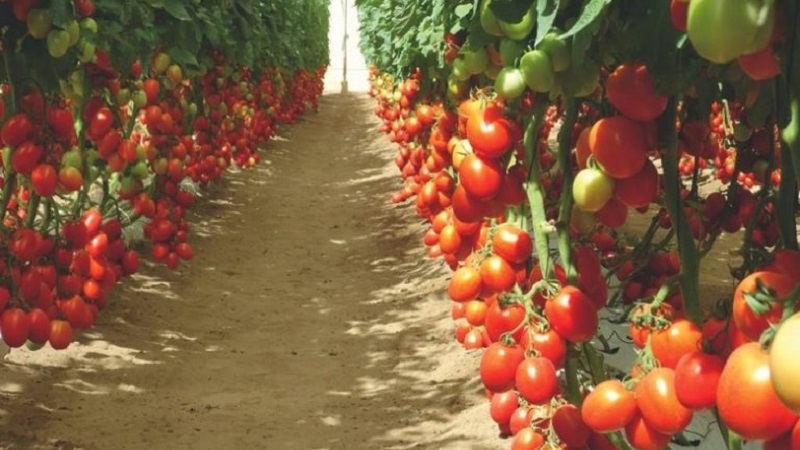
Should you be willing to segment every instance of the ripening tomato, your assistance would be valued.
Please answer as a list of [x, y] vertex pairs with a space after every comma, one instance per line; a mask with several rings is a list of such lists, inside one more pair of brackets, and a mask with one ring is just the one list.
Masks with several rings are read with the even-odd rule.
[[641, 124], [622, 116], [604, 118], [593, 125], [590, 134], [589, 143], [592, 154], [597, 162], [606, 174], [615, 179], [624, 179], [636, 175], [644, 166], [647, 159], [648, 145], [644, 129]]
[[797, 382], [800, 378], [800, 362], [797, 358], [797, 347], [800, 337], [800, 313], [796, 313], [780, 325], [770, 348], [770, 369], [772, 376], [772, 384], [776, 393], [783, 403], [795, 412], [800, 414], [800, 387]]
[[73, 339], [73, 331], [72, 327], [68, 321], [60, 320], [53, 320], [50, 325], [50, 329], [49, 342], [52, 347], [57, 350], [66, 349], [71, 343]]
[[637, 450], [661, 450], [667, 447], [671, 439], [671, 435], [662, 433], [653, 428], [640, 414], [636, 414], [632, 420], [625, 426], [625, 436], [629, 443]]
[[614, 379], [600, 382], [585, 398], [581, 408], [582, 418], [585, 424], [596, 433], [604, 434], [621, 430], [632, 420], [637, 412], [637, 403], [634, 394], [629, 391], [621, 381]]
[[592, 301], [580, 290], [573, 286], [564, 286], [561, 291], [546, 303], [545, 310], [545, 316], [554, 330], [565, 339], [574, 343], [580, 343], [589, 340], [596, 334], [598, 326], [598, 313]]
[[514, 413], [519, 408], [519, 396], [517, 392], [513, 390], [494, 394], [491, 399], [490, 410], [491, 417], [496, 423], [501, 424], [509, 423]]
[[776, 438], [789, 430], [798, 421], [794, 412], [784, 405], [777, 395], [773, 386], [768, 353], [762, 350], [757, 342], [751, 342], [743, 345], [732, 352], [725, 365], [719, 380], [717, 392], [717, 406], [720, 417], [727, 427], [746, 440], [764, 440]]
[[461, 302], [471, 300], [478, 297], [483, 287], [480, 272], [476, 269], [468, 266], [464, 266], [457, 269], [453, 274], [448, 287], [448, 293], [452, 300]]
[[540, 432], [528, 427], [529, 428], [524, 428], [517, 433], [511, 443], [511, 450], [537, 450], [542, 449], [545, 442], [545, 438]]
[[780, 320], [782, 313], [782, 304], [773, 301], [764, 314], [758, 314], [752, 310], [747, 300], [746, 295], [756, 292], [759, 282], [765, 287], [772, 292], [775, 298], [782, 299], [789, 295], [796, 285], [795, 281], [789, 277], [778, 273], [761, 271], [753, 273], [742, 280], [737, 287], [734, 294], [732, 317], [738, 329], [751, 341], [758, 340], [762, 333], [772, 324], [777, 324]]
[[466, 156], [458, 169], [459, 180], [469, 195], [478, 200], [485, 201], [494, 198], [499, 192], [503, 182], [504, 175], [504, 170], [496, 160], [490, 159], [484, 159], [479, 157], [474, 153]]
[[724, 364], [723, 360], [718, 356], [705, 353], [697, 350], [681, 357], [675, 368], [675, 391], [679, 402], [688, 409], [698, 410], [715, 407], [716, 403], [717, 388]]
[[656, 368], [644, 376], [636, 387], [635, 391], [637, 404], [640, 412], [647, 424], [660, 433], [671, 435], [679, 432], [686, 428], [691, 421], [694, 413], [680, 403], [675, 392], [675, 370], [668, 368]]
[[495, 255], [491, 255], [484, 260], [480, 265], [480, 274], [483, 287], [493, 292], [507, 292], [511, 290], [517, 281], [516, 272], [506, 260], [499, 256]]
[[615, 180], [607, 175], [604, 171], [596, 168], [586, 168], [578, 172], [573, 182], [572, 193], [576, 206], [584, 211], [591, 212], [600, 211], [613, 195], [615, 187]]
[[514, 387], [515, 379], [518, 365], [525, 359], [523, 350], [518, 346], [509, 346], [501, 342], [497, 342], [490, 345], [483, 354], [480, 364], [480, 376], [484, 385], [489, 391], [497, 393], [508, 391]]
[[675, 368], [680, 358], [687, 354], [694, 352], [700, 349], [702, 337], [702, 331], [695, 323], [687, 319], [680, 318], [673, 321], [671, 325], [666, 329], [655, 331], [651, 333], [651, 345], [654, 357], [659, 361], [662, 367]]

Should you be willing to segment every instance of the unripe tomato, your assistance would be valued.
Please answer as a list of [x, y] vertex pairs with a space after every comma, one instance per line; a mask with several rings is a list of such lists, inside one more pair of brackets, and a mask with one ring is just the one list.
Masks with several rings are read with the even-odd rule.
[[758, 51], [768, 44], [775, 22], [774, 6], [769, 8], [769, 12], [764, 23], [759, 23], [759, 16], [765, 3], [761, 0], [741, 0], [734, 2], [723, 0], [692, 0], [689, 4], [687, 23], [687, 31], [689, 39], [698, 53], [703, 57], [717, 64], [725, 64], [743, 54]]
[[615, 181], [601, 170], [594, 168], [587, 168], [580, 171], [574, 179], [572, 193], [576, 206], [584, 211], [591, 212], [595, 212], [601, 209], [613, 195], [615, 186]]

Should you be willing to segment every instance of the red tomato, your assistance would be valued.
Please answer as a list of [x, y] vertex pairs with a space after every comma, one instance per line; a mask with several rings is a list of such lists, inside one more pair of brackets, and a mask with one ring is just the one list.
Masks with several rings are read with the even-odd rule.
[[529, 406], [520, 406], [513, 413], [509, 421], [509, 426], [511, 434], [514, 435], [518, 434], [520, 430], [530, 426], [535, 412], [533, 408]]
[[550, 360], [556, 368], [562, 368], [565, 364], [567, 352], [567, 346], [565, 341], [555, 330], [550, 330], [542, 332], [531, 330], [524, 333], [521, 345], [525, 349], [534, 350], [537, 354]]
[[23, 309], [17, 308], [12, 308], [4, 311], [0, 317], [0, 331], [3, 341], [10, 347], [14, 348], [22, 346], [28, 339], [30, 327], [30, 319]]
[[606, 97], [611, 104], [624, 115], [630, 119], [642, 122], [650, 121], [656, 119], [665, 111], [668, 100], [668, 96], [660, 94], [656, 91], [655, 84], [646, 66], [640, 63], [626, 63], [617, 67], [615, 71], [609, 75], [606, 84]]
[[678, 400], [685, 407], [694, 410], [699, 410], [714, 407], [716, 403], [717, 388], [724, 364], [720, 357], [698, 351], [694, 351], [681, 357], [675, 367], [675, 389]]
[[687, 319], [675, 319], [668, 328], [661, 330], [655, 331], [651, 333], [651, 345], [653, 354], [659, 361], [662, 367], [675, 368], [680, 358], [685, 355], [699, 350], [702, 338], [702, 333], [700, 328], [693, 322]]
[[494, 394], [491, 399], [490, 410], [491, 417], [497, 424], [505, 424], [509, 423], [513, 415], [519, 406], [519, 396], [516, 391], [512, 390]]
[[481, 263], [480, 268], [481, 281], [484, 287], [494, 292], [507, 292], [511, 290], [516, 282], [516, 273], [509, 263], [501, 257], [496, 255], [492, 255], [487, 258]]
[[569, 446], [577, 448], [584, 448], [588, 443], [591, 436], [591, 431], [582, 418], [580, 409], [574, 405], [570, 404], [566, 404], [556, 408], [551, 419], [551, 423], [554, 430], [560, 441]]
[[512, 146], [512, 131], [508, 121], [503, 116], [503, 112], [502, 108], [496, 105], [490, 105], [484, 109], [476, 112], [468, 118], [466, 133], [468, 139], [475, 153], [484, 158], [498, 158], [504, 155]]
[[512, 389], [514, 385], [517, 367], [525, 358], [522, 349], [518, 346], [508, 346], [502, 343], [498, 342], [490, 345], [483, 354], [480, 364], [480, 373], [481, 379], [485, 387], [489, 390], [496, 393], [504, 392]]
[[766, 313], [759, 315], [754, 312], [747, 303], [746, 295], [754, 293], [757, 289], [759, 280], [767, 288], [771, 290], [776, 298], [781, 299], [789, 295], [795, 286], [795, 280], [785, 275], [773, 272], [762, 272], [753, 273], [742, 280], [737, 287], [734, 294], [732, 317], [738, 329], [751, 341], [758, 340], [761, 334], [772, 324], [777, 324], [780, 320], [782, 313], [782, 305], [776, 302], [771, 305]]
[[781, 402], [774, 390], [770, 375], [769, 356], [755, 341], [743, 345], [732, 352], [725, 365], [719, 380], [717, 392], [717, 406], [719, 414], [726, 426], [746, 440], [761, 440], [774, 439], [787, 432], [797, 421], [797, 416]]
[[635, 391], [640, 412], [647, 424], [660, 433], [671, 435], [680, 432], [691, 422], [693, 415], [692, 411], [683, 406], [678, 400], [675, 390], [675, 373], [673, 369], [667, 368], [657, 368], [646, 374], [636, 387]]
[[544, 435], [532, 428], [524, 428], [518, 432], [512, 441], [511, 446], [511, 450], [538, 450], [542, 449], [545, 441]]
[[590, 339], [596, 334], [599, 322], [597, 311], [592, 301], [580, 290], [572, 286], [565, 286], [560, 292], [546, 303], [545, 310], [545, 315], [552, 328], [565, 339], [574, 343], [584, 342]]
[[477, 200], [486, 201], [496, 197], [500, 190], [505, 176], [504, 170], [496, 160], [490, 159], [483, 159], [473, 153], [466, 156], [460, 165], [458, 169], [459, 180], [469, 195]]
[[637, 411], [637, 402], [634, 394], [629, 391], [621, 381], [614, 379], [600, 382], [592, 392], [587, 395], [582, 405], [581, 412], [584, 423], [595, 432], [603, 434], [621, 430], [633, 419]]
[[636, 175], [644, 166], [647, 159], [648, 146], [643, 127], [638, 123], [621, 116], [615, 116], [602, 119], [593, 125], [590, 135], [590, 148], [596, 160], [606, 174], [614, 179], [624, 179]]
[[517, 343], [522, 341], [525, 328], [520, 326], [525, 319], [526, 315], [524, 307], [519, 304], [515, 304], [505, 307], [500, 304], [502, 303], [496, 301], [488, 308], [484, 322], [484, 326], [492, 342], [496, 342], [500, 340], [503, 334], [516, 330], [513, 336]]
[[646, 420], [639, 414], [636, 414], [634, 418], [625, 426], [625, 435], [629, 443], [637, 450], [661, 450], [667, 447], [671, 439], [671, 435], [661, 433], [648, 424]]
[[480, 273], [478, 270], [468, 266], [464, 266], [457, 269], [453, 274], [448, 287], [448, 293], [452, 300], [461, 302], [471, 300], [478, 297], [483, 287]]
[[660, 182], [658, 172], [653, 162], [648, 157], [641, 170], [629, 178], [622, 179], [616, 181], [614, 196], [624, 204], [632, 208], [640, 208], [645, 207], [657, 200]]
[[27, 115], [22, 113], [13, 116], [8, 119], [0, 130], [0, 140], [6, 145], [13, 148], [32, 138], [35, 130], [33, 124]]
[[533, 247], [531, 237], [527, 232], [512, 224], [502, 224], [497, 227], [492, 242], [492, 247], [495, 253], [511, 263], [524, 263], [531, 255]]
[[62, 320], [53, 320], [51, 323], [49, 340], [50, 344], [54, 349], [59, 350], [67, 348], [73, 340], [73, 329], [69, 322]]
[[541, 357], [529, 357], [520, 363], [516, 370], [515, 382], [516, 388], [524, 399], [528, 402], [534, 404], [549, 403], [558, 392], [558, 381], [555, 368], [549, 359]]
[[50, 319], [44, 310], [37, 308], [33, 308], [28, 313], [28, 317], [30, 326], [28, 339], [32, 342], [39, 345], [46, 343], [49, 337], [50, 331]]

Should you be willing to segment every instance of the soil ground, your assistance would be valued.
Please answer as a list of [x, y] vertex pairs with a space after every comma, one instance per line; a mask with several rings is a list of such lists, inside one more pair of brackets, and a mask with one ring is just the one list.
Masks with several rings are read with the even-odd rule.
[[196, 259], [175, 273], [160, 267], [147, 267], [117, 290], [93, 331], [85, 333], [66, 352], [13, 350], [0, 365], [0, 450], [43, 449], [171, 449], [490, 449], [508, 446], [498, 439], [476, 372], [477, 356], [461, 350], [454, 340], [443, 289], [446, 270], [422, 257], [422, 224], [407, 207], [387, 203], [398, 182], [391, 144], [375, 131], [371, 100], [364, 96], [323, 96], [320, 112], [282, 130], [283, 137], [269, 144], [265, 162], [253, 170], [233, 174], [205, 195], [192, 218]]

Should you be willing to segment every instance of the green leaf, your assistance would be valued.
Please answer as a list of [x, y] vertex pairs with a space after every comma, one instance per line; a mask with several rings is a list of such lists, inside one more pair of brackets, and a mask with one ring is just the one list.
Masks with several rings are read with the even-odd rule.
[[519, 23], [527, 12], [533, 6], [534, 0], [493, 0], [489, 7], [498, 19], [508, 23]]
[[463, 19], [472, 14], [474, 10], [473, 5], [469, 4], [463, 4], [457, 6], [454, 11], [454, 13], [459, 19]]
[[53, 24], [59, 27], [64, 28], [72, 21], [74, 20], [73, 2], [69, 0], [53, 0], [51, 3], [50, 10], [52, 14]]
[[538, 45], [543, 39], [546, 34], [550, 31], [556, 18], [560, 4], [560, 0], [537, 0], [536, 8], [537, 14], [537, 28], [534, 46]]
[[585, 4], [580, 16], [572, 27], [562, 35], [562, 39], [575, 35], [596, 22], [599, 17], [601, 17], [605, 9], [613, 0], [589, 0], [589, 2]]
[[165, 0], [163, 5], [163, 9], [173, 17], [179, 20], [186, 21], [193, 20], [183, 3], [178, 0]]

